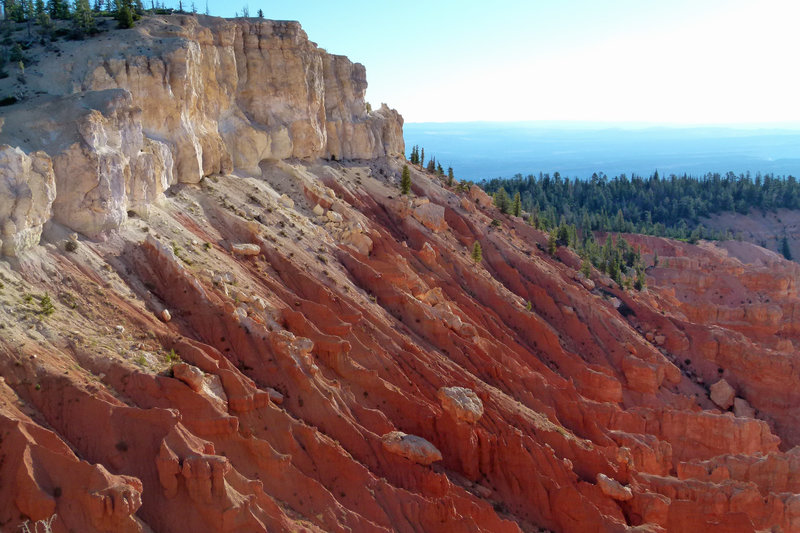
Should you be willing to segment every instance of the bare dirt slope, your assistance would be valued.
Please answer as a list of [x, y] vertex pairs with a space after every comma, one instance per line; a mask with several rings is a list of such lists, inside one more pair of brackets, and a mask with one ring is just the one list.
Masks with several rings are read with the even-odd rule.
[[[786, 452], [797, 442], [794, 389], [798, 267], [773, 255], [761, 262], [739, 261], [737, 250], [634, 237], [647, 253], [658, 250], [660, 265], [650, 271], [648, 292], [624, 293], [596, 273], [591, 281], [578, 277], [576, 256], [562, 248], [554, 259], [538, 249], [547, 237], [514, 219], [474, 207], [482, 192], [457, 193], [415, 170], [412, 200], [398, 196], [399, 161], [379, 160], [366, 163], [266, 164], [263, 179], [223, 175], [176, 188], [145, 218], [134, 217], [104, 242], [79, 241], [75, 252], [64, 251], [67, 240], [35, 248], [2, 269], [2, 480], [0, 518], [5, 528], [57, 514], [54, 531], [277, 531], [281, 530], [512, 531], [624, 531], [638, 524], [674, 531], [746, 531], [777, 525], [794, 530], [795, 454]], [[480, 418], [445, 406], [442, 389], [456, 386], [473, 390], [484, 412]], [[440, 454], [409, 444], [404, 457], [381, 443], [392, 430], [425, 438]], [[733, 386], [734, 406], [724, 413], [709, 399], [709, 386], [722, 377]], [[468, 254], [475, 239], [483, 245], [483, 261], [476, 265]], [[232, 252], [242, 243], [255, 245], [251, 256]]]
[[783, 252], [783, 238], [786, 237], [792, 259], [797, 260], [800, 256], [800, 212], [786, 209], [781, 209], [773, 212], [763, 212], [755, 211], [747, 215], [743, 215], [736, 213], [724, 213], [715, 215], [702, 221], [705, 226], [722, 232], [729, 231], [735, 239], [753, 243], [779, 253]]

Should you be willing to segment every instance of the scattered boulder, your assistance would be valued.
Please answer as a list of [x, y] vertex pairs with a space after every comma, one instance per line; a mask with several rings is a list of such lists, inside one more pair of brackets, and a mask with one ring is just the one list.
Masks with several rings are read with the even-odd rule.
[[712, 401], [723, 410], [729, 409], [734, 403], [735, 391], [731, 385], [724, 379], [721, 379], [710, 387], [710, 396]]
[[590, 291], [595, 289], [595, 283], [590, 279], [580, 272], [578, 275], [578, 279], [585, 289], [590, 290]]
[[427, 465], [442, 459], [441, 453], [432, 443], [421, 437], [404, 433], [400, 431], [392, 431], [382, 436], [381, 438], [384, 448], [388, 451], [406, 458], [418, 464]]
[[163, 309], [160, 314], [160, 318], [165, 322], [169, 322], [171, 320], [171, 316], [170, 312], [166, 309]]
[[197, 367], [184, 363], [176, 363], [172, 368], [173, 376], [188, 385], [194, 391], [198, 392], [203, 388], [204, 373]]
[[325, 214], [325, 210], [320, 204], [316, 204], [312, 210], [313, 214], [319, 217], [324, 215]]
[[255, 244], [243, 243], [238, 243], [234, 244], [231, 244], [231, 249], [232, 253], [236, 255], [251, 256], [255, 256], [260, 254], [261, 250], [259, 246]]
[[342, 236], [342, 242], [356, 249], [360, 253], [364, 255], [369, 255], [373, 247], [373, 242], [371, 238], [361, 232], [345, 232]]
[[294, 200], [289, 197], [288, 195], [284, 194], [282, 194], [280, 198], [280, 203], [284, 206], [291, 209], [294, 208]]
[[419, 256], [422, 261], [427, 265], [434, 265], [437, 257], [436, 252], [429, 242], [425, 242], [419, 252]]
[[475, 392], [470, 389], [456, 386], [457, 387], [444, 387], [440, 388], [437, 395], [441, 403], [444, 410], [458, 420], [464, 421], [470, 423], [475, 423], [482, 417], [484, 410], [482, 402]]
[[601, 473], [597, 475], [597, 484], [605, 495], [610, 497], [615, 500], [620, 501], [630, 501], [633, 497], [633, 493], [630, 488], [621, 484], [617, 481]]
[[326, 213], [326, 215], [329, 221], [336, 223], [340, 223], [344, 220], [343, 219], [342, 215], [334, 211], [330, 210]]
[[745, 399], [736, 397], [733, 401], [733, 407], [734, 413], [736, 417], [752, 418], [756, 418], [756, 411]]
[[270, 387], [266, 387], [266, 391], [269, 397], [270, 401], [278, 405], [282, 404], [284, 400], [284, 396], [278, 391]]

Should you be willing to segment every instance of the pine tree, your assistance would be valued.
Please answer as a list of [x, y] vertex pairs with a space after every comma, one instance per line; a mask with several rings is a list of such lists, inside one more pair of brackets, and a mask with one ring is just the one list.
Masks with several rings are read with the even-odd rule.
[[259, 9], [258, 12], [258, 18], [264, 18], [264, 14], [262, 9]]
[[125, 0], [121, 0], [118, 4], [121, 6], [118, 12], [117, 17], [118, 23], [118, 27], [122, 29], [128, 28], [132, 28], [134, 25], [133, 11], [132, 10], [129, 1]]
[[521, 197], [519, 192], [516, 192], [513, 199], [512, 208], [512, 215], [519, 217], [521, 212]]
[[29, 40], [32, 36], [32, 28], [36, 15], [34, 3], [34, 0], [25, 0], [25, 10], [25, 19], [27, 23], [27, 33]]
[[781, 250], [782, 255], [788, 260], [792, 260], [792, 256], [788, 240], [786, 235], [784, 234], [782, 241]]
[[656, 251], [654, 251], [653, 263], [653, 267], [657, 267], [659, 265], [659, 261], [658, 252]]
[[431, 158], [428, 163], [426, 169], [428, 172], [435, 173], [436, 171], [436, 165], [435, 158]]
[[411, 181], [410, 172], [408, 166], [404, 165], [402, 172], [400, 187], [401, 187], [401, 194], [408, 195], [410, 191], [411, 187]]
[[581, 265], [580, 272], [587, 278], [589, 278], [591, 274], [591, 263], [588, 258], [584, 258]]
[[476, 240], [473, 246], [472, 250], [471, 257], [474, 262], [479, 263], [482, 261], [482, 249], [480, 243]]
[[448, 171], [447, 176], [448, 176], [447, 181], [447, 186], [451, 186], [453, 185], [454, 177], [453, 167], [448, 167]]
[[6, 3], [4, 9], [6, 16], [6, 20], [13, 20], [14, 22], [21, 23], [25, 21], [25, 5], [21, 0], [17, 1], [13, 0]]
[[436, 173], [440, 176], [444, 176], [444, 171], [442, 166], [437, 160], [436, 167]]
[[418, 163], [420, 166], [424, 165], [425, 154], [424, 149], [422, 147], [420, 157]]
[[501, 187], [495, 194], [494, 199], [494, 204], [503, 214], [507, 214], [509, 209], [509, 203], [507, 194], [504, 188]]
[[61, 20], [69, 19], [69, 8], [68, 4], [66, 0], [49, 0], [48, 5], [48, 11], [50, 16], [52, 20], [59, 19], [63, 19]]
[[645, 274], [644, 269], [641, 265], [637, 265], [636, 270], [636, 277], [634, 281], [634, 288], [639, 291], [643, 290], [646, 286], [646, 278]]
[[89, 0], [76, 0], [75, 5], [75, 10], [73, 16], [73, 35], [77, 37], [82, 38], [86, 35], [93, 32], [95, 28], [95, 23], [94, 16], [90, 7]]
[[555, 229], [550, 231], [548, 238], [548, 251], [553, 257], [556, 254], [558, 245], [556, 231]]
[[414, 164], [418, 164], [419, 160], [419, 147], [416, 145], [414, 145], [411, 150], [410, 156], [409, 159], [410, 163]]

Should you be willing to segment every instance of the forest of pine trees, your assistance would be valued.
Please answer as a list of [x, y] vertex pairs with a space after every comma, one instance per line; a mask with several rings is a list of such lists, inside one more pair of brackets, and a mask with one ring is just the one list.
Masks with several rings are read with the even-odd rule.
[[[177, 9], [167, 6], [164, 0], [149, 0], [149, 5], [145, 6], [142, 0], [0, 0], [0, 78], [9, 77], [7, 66], [17, 67], [20, 81], [24, 82], [25, 67], [29, 60], [25, 51], [37, 43], [44, 45], [62, 38], [80, 40], [98, 33], [109, 26], [107, 19], [116, 19], [118, 28], [130, 28], [145, 14], [198, 13], [194, 0], [173, 0]], [[17, 97], [0, 95], [0, 106], [11, 105], [17, 102]], [[258, 9], [258, 17], [264, 18], [264, 10]], [[24, 29], [23, 37], [12, 35]], [[246, 4], [242, 11], [247, 16], [248, 10]], [[209, 15], [207, 1], [204, 14]]]
[[[145, 14], [197, 13], [196, 4], [191, 0], [185, 4], [183, 0], [175, 0], [175, 8], [167, 6], [164, 0], [149, 0], [149, 5], [145, 6], [142, 0], [1, 0], [0, 23], [12, 22], [27, 23], [29, 39], [33, 37], [33, 26], [37, 26], [36, 39], [56, 39], [63, 36], [72, 39], [81, 39], [98, 32], [95, 20], [99, 17], [112, 17], [117, 20], [119, 28], [129, 28]], [[3, 44], [4, 48], [0, 48], [0, 69], [3, 62], [9, 60], [14, 43], [10, 43], [9, 26], [5, 23], [4, 28], [5, 33]], [[71, 21], [71, 28], [58, 27], [57, 21]], [[264, 12], [259, 8], [257, 17], [264, 18]], [[247, 4], [242, 11], [244, 16], [248, 16]], [[205, 14], [209, 15], [207, 2]]]
[[639, 233], [677, 238], [692, 241], [702, 238], [721, 239], [730, 235], [709, 232], [702, 226], [700, 219], [716, 213], [730, 211], [747, 214], [751, 209], [769, 211], [780, 208], [800, 209], [800, 184], [794, 177], [756, 176], [728, 174], [708, 174], [700, 178], [686, 176], [661, 178], [657, 172], [648, 178], [619, 176], [611, 179], [604, 175], [593, 175], [590, 180], [567, 179], [560, 177], [558, 173], [524, 177], [519, 174], [510, 179], [485, 180], [479, 184], [489, 193], [508, 201], [509, 195], [520, 195], [522, 209], [530, 214], [532, 224], [541, 229], [549, 230], [563, 224], [572, 225], [583, 231], [605, 231]]

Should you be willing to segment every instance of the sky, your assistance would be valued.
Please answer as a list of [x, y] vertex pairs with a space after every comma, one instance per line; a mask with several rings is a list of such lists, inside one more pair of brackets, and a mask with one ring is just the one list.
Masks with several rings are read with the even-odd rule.
[[384, 102], [401, 112], [407, 122], [505, 121], [553, 120], [695, 124], [800, 123], [800, 69], [797, 65], [796, 31], [800, 24], [800, 0], [567, 0], [423, 1], [301, 0], [274, 2], [208, 0], [211, 15], [233, 16], [246, 5], [252, 17], [260, 7], [267, 18], [299, 20], [312, 41], [332, 53], [344, 55], [367, 66], [367, 99], [375, 108]]

